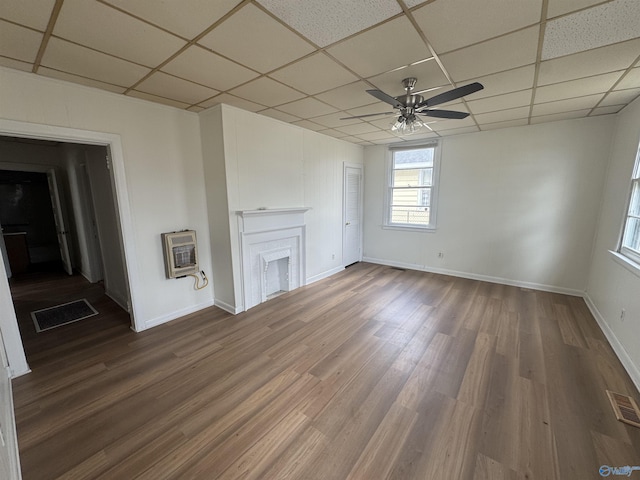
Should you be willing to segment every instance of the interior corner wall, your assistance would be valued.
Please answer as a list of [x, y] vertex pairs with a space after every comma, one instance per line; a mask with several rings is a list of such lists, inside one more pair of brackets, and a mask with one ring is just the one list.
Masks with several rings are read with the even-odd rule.
[[[132, 221], [131, 235], [137, 257], [127, 268], [136, 270], [135, 277], [142, 280], [133, 295], [136, 302], [136, 323], [144, 329], [170, 320], [213, 304], [213, 285], [199, 291], [194, 290], [192, 278], [167, 280], [165, 275], [160, 233], [185, 229], [195, 229], [198, 235], [201, 269], [211, 272], [211, 256], [198, 115], [195, 113], [19, 71], [0, 67], [1, 100], [0, 121], [13, 121], [40, 125], [45, 132], [49, 126], [77, 131], [98, 132], [118, 136], [121, 142], [127, 193]], [[9, 308], [4, 305], [0, 307], [0, 318]]]
[[232, 313], [236, 314], [237, 297], [233, 281], [233, 271], [229, 217], [229, 206], [227, 196], [227, 184], [223, 133], [222, 106], [219, 105], [200, 113], [200, 124], [208, 214], [211, 243], [211, 253], [213, 269], [211, 277], [215, 288], [215, 304], [221, 308]]
[[[342, 171], [344, 162], [363, 163], [363, 151], [361, 147], [264, 116], [225, 105], [200, 113], [210, 218], [217, 223], [226, 214], [226, 226], [219, 226], [222, 239], [212, 236], [214, 264], [219, 260], [225, 263], [224, 278], [216, 278], [216, 297], [221, 299], [224, 291], [234, 303], [227, 310], [238, 312], [244, 310], [240, 240], [236, 211], [269, 208], [310, 207], [305, 215], [306, 233], [306, 283], [322, 278], [342, 269]], [[222, 130], [222, 143], [215, 132]]]
[[[618, 114], [607, 175], [601, 207], [586, 296], [587, 303], [634, 382], [640, 391], [640, 294], [640, 277], [637, 270], [628, 269], [609, 252], [617, 249], [627, 207], [631, 178], [640, 140], [640, 99], [638, 99]], [[620, 318], [623, 308], [625, 312], [624, 318]]]
[[614, 115], [489, 131], [441, 138], [441, 166], [438, 196], [437, 229], [434, 233], [391, 230], [382, 228], [387, 161], [387, 147], [365, 147], [365, 204], [364, 257], [375, 262], [577, 295], [584, 292], [613, 129]]

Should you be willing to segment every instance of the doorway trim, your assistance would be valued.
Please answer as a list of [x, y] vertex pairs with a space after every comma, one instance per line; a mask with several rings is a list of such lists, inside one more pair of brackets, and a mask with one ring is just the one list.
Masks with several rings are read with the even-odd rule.
[[137, 258], [135, 245], [134, 224], [130, 206], [125, 173], [124, 158], [121, 139], [120, 135], [93, 131], [10, 120], [0, 119], [0, 135], [6, 135], [27, 138], [103, 146], [107, 147], [111, 161], [111, 167], [110, 171], [115, 191], [115, 207], [122, 238], [124, 258], [124, 268], [129, 300], [129, 312], [131, 319], [131, 328], [138, 333], [147, 327], [137, 319], [143, 318], [135, 294], [141, 287], [140, 277], [135, 260]]

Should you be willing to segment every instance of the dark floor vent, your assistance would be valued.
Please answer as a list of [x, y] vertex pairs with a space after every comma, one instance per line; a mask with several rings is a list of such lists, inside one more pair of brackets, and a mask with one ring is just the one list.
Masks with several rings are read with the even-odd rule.
[[640, 411], [634, 399], [631, 397], [607, 390], [607, 395], [608, 395], [617, 419], [623, 422], [640, 428]]
[[406, 269], [398, 267], [390, 267], [390, 269], [404, 272], [406, 271]]

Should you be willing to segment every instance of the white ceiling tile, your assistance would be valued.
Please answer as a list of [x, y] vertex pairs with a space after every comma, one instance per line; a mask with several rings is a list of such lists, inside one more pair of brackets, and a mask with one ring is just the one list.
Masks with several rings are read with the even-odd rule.
[[372, 103], [372, 99], [376, 99], [365, 91], [372, 88], [364, 82], [356, 82], [351, 84], [337, 88], [327, 92], [316, 95], [315, 97], [339, 109], [346, 110]]
[[520, 107], [475, 115], [476, 121], [482, 126], [485, 124], [508, 121], [528, 118], [530, 109], [529, 105], [524, 107]]
[[331, 47], [326, 51], [363, 77], [368, 77], [386, 72], [396, 68], [414, 63], [432, 56], [430, 52], [414, 28], [406, 17], [399, 17]]
[[484, 89], [473, 94], [473, 99], [478, 99], [526, 89], [531, 89], [533, 86], [535, 71], [535, 65], [530, 65], [495, 74], [474, 79], [484, 85]]
[[536, 116], [532, 117], [530, 121], [531, 124], [537, 124], [550, 122], [555, 121], [566, 120], [586, 117], [591, 110], [592, 109], [584, 109], [580, 110], [577, 110], [546, 115]]
[[493, 97], [489, 97], [477, 100], [472, 100], [466, 102], [473, 114], [478, 114], [502, 110], [530, 105], [532, 97], [532, 90], [525, 90], [517, 92], [513, 92]]
[[544, 85], [621, 70], [627, 69], [636, 59], [640, 50], [640, 38], [614, 45], [608, 46], [555, 59], [541, 62], [538, 80], [539, 85]]
[[97, 88], [108, 91], [121, 94], [125, 92], [126, 88], [121, 86], [112, 85], [101, 81], [90, 79], [60, 71], [51, 69], [44, 67], [40, 67], [38, 70], [38, 74], [49, 77], [87, 86]]
[[321, 1], [313, 0], [301, 0], [284, 2], [280, 0], [258, 0], [262, 5], [279, 18], [317, 45], [324, 47], [379, 23], [403, 12], [396, 0], [325, 0]]
[[55, 0], [2, 0], [0, 3], [0, 18], [4, 19], [37, 29], [43, 32], [46, 30], [53, 7], [55, 4]]
[[148, 68], [123, 60], [62, 40], [52, 37], [49, 41], [41, 62], [42, 66], [48, 67], [112, 84], [124, 86], [130, 86], [138, 81], [150, 72]]
[[198, 113], [204, 110], [205, 110], [205, 108], [195, 105], [189, 107], [185, 110], [192, 111]]
[[293, 124], [309, 130], [318, 131], [327, 129], [326, 128], [326, 126], [321, 125], [309, 120], [302, 120], [298, 121], [290, 122]]
[[237, 86], [257, 77], [259, 74], [222, 57], [199, 46], [195, 45], [187, 49], [162, 68], [162, 70], [185, 79], [220, 90], [227, 90]]
[[232, 90], [230, 93], [253, 102], [273, 107], [274, 106], [293, 101], [298, 99], [304, 97], [304, 94], [298, 92], [286, 86], [266, 77], [261, 77], [237, 88]]
[[11, 68], [17, 70], [31, 72], [33, 67], [33, 63], [25, 62], [1, 56], [0, 57], [0, 66]]
[[[368, 80], [379, 89], [392, 96], [397, 96], [404, 93], [404, 89], [402, 83], [402, 79], [413, 77], [418, 79], [413, 92], [418, 92], [436, 87], [444, 86], [450, 88], [450, 84], [436, 61], [432, 59], [369, 78]], [[426, 97], [431, 96], [428, 91], [422, 95]], [[445, 90], [438, 90], [434, 95]]]
[[343, 141], [345, 141], [353, 143], [358, 143], [364, 141], [360, 138], [355, 136], [348, 136], [344, 137], [340, 137], [339, 139]]
[[561, 83], [538, 87], [536, 91], [535, 98], [535, 103], [541, 103], [564, 99], [568, 98], [584, 96], [599, 93], [604, 93], [608, 91], [621, 76], [623, 72], [621, 71], [574, 80]]
[[412, 142], [416, 140], [427, 139], [438, 138], [439, 136], [438, 134], [427, 129], [418, 133], [397, 137], [398, 143], [402, 143], [404, 141], [408, 141]]
[[201, 103], [199, 105], [205, 108], [208, 108], [220, 104], [226, 104], [249, 111], [256, 112], [265, 109], [265, 105], [261, 105], [233, 95], [225, 93], [223, 93]]
[[471, 127], [475, 125], [474, 120], [470, 117], [466, 117], [468, 118], [457, 120], [458, 119], [446, 120], [438, 120], [432, 123], [428, 123], [430, 128], [438, 133], [445, 130], [454, 129], [459, 129], [465, 127]]
[[203, 45], [248, 67], [263, 73], [276, 69], [301, 57], [312, 52], [314, 48], [307, 42], [278, 22], [254, 5], [249, 4], [227, 19], [198, 42]]
[[616, 85], [616, 89], [628, 89], [633, 88], [640, 87], [640, 66], [632, 69], [621, 79], [620, 83]]
[[347, 136], [349, 136], [348, 135], [342, 132], [332, 129], [325, 129], [327, 130], [322, 130], [317, 133], [319, 133], [333, 137], [338, 138], [343, 138]]
[[618, 90], [614, 91], [608, 94], [604, 99], [598, 106], [606, 106], [626, 104], [630, 103], [637, 98], [640, 94], [640, 88], [634, 88], [636, 89]]
[[493, 123], [481, 124], [479, 128], [483, 131], [492, 130], [498, 129], [529, 125], [528, 124], [528, 119], [523, 119], [503, 121]]
[[532, 116], [538, 116], [555, 114], [586, 109], [590, 109], [596, 106], [599, 100], [603, 98], [604, 94], [597, 94], [599, 95], [594, 95], [546, 103], [538, 104], [534, 104], [532, 112]]
[[376, 113], [383, 114], [392, 113], [396, 113], [393, 108], [393, 107], [383, 102], [375, 100], [372, 96], [371, 99], [375, 101], [375, 103], [368, 104], [360, 107], [348, 109], [348, 116], [367, 115]]
[[610, 106], [596, 107], [590, 114], [590, 116], [594, 116], [614, 114], [619, 112], [623, 107], [624, 109], [624, 105], [614, 105]]
[[539, 34], [539, 27], [532, 27], [447, 54], [441, 57], [444, 67], [450, 74], [455, 82], [466, 80], [499, 72], [534, 63], [537, 55], [537, 41]]
[[341, 120], [342, 118], [352, 116], [348, 113], [344, 112], [339, 112], [331, 114], [319, 116], [312, 118], [312, 121], [326, 127], [332, 128], [339, 127], [351, 124], [359, 123], [362, 121], [358, 119]]
[[546, 25], [541, 59], [545, 60], [568, 55], [640, 37], [640, 2], [636, 0], [614, 0], [607, 3], [549, 21]]
[[449, 129], [437, 132], [442, 136], [450, 136], [463, 134], [474, 133], [479, 131], [479, 128], [475, 126], [471, 126], [469, 127], [457, 128]]
[[158, 71], [154, 73], [149, 77], [136, 86], [136, 90], [170, 99], [191, 105], [199, 103], [219, 93], [217, 90], [202, 86]]
[[[440, 54], [476, 43], [526, 27], [540, 22], [542, 0], [534, 0], [520, 1], [515, 5], [506, 5], [504, 0], [484, 0], [475, 2], [467, 0], [447, 0], [432, 2], [412, 12], [413, 16], [435, 50]], [[456, 19], [453, 21], [443, 21], [443, 19]]]
[[429, 0], [404, 0], [405, 5], [409, 8], [411, 8], [415, 7], [424, 3]]
[[337, 127], [334, 129], [349, 135], [359, 135], [364, 133], [368, 133], [375, 132], [380, 130], [379, 128], [370, 124], [363, 122], [354, 124]]
[[130, 90], [132, 91], [127, 92], [127, 96], [129, 96], [140, 99], [163, 104], [182, 109], [185, 109], [190, 105], [187, 103], [180, 102], [170, 99], [135, 90]]
[[308, 97], [303, 99], [299, 100], [279, 106], [278, 109], [287, 113], [303, 118], [308, 118], [334, 113], [338, 110], [326, 104], [315, 99], [315, 98]]
[[358, 77], [353, 74], [323, 53], [319, 52], [270, 74], [269, 76], [310, 95], [329, 90], [358, 80]]
[[43, 36], [43, 34], [24, 27], [19, 26], [0, 20], [0, 55], [16, 60], [32, 63], [35, 61]]
[[[394, 144], [398, 143], [399, 137], [393, 136], [389, 137], [381, 138], [380, 139], [368, 140], [369, 141], [376, 145], [385, 145]], [[413, 137], [407, 137], [407, 140], [412, 139], [413, 141]]]
[[115, 56], [147, 66], [154, 67], [168, 58], [187, 43], [177, 37], [136, 19], [115, 9], [98, 2], [89, 2], [85, 0], [65, 0], [55, 25], [53, 34], [63, 38]]
[[108, 3], [170, 31], [185, 38], [192, 39], [198, 35], [230, 11], [238, 4], [238, 0], [182, 0], [178, 1], [172, 0], [102, 0]]
[[547, 16], [549, 18], [590, 7], [610, 0], [549, 0]]
[[399, 138], [392, 134], [388, 129], [387, 131], [383, 131], [367, 133], [361, 133], [357, 136], [364, 140], [371, 142], [378, 140], [392, 140], [397, 142]]
[[257, 113], [285, 122], [289, 123], [290, 122], [298, 121], [301, 119], [298, 117], [272, 108], [270, 109], [263, 110]]

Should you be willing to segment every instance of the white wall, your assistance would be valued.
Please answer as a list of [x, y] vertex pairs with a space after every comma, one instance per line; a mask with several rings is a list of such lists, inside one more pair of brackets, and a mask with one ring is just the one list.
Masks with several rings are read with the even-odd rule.
[[[585, 288], [614, 119], [609, 116], [490, 131], [443, 138], [438, 204], [437, 231], [433, 233], [386, 230], [382, 228], [387, 149], [383, 147], [367, 147], [365, 151], [365, 208], [364, 257], [373, 261], [494, 281], [580, 295]], [[439, 251], [445, 256], [438, 259]]]
[[[198, 114], [9, 69], [0, 68], [0, 83], [2, 87], [0, 115], [0, 134], [17, 125], [11, 121], [24, 122], [25, 130], [32, 124], [54, 126], [51, 131], [58, 132], [63, 128], [81, 137], [92, 136], [96, 132], [119, 139], [122, 152], [123, 170], [120, 178], [124, 178], [128, 200], [132, 242], [137, 258], [129, 265], [130, 275], [139, 280], [133, 293], [138, 328], [143, 329], [213, 304], [213, 287], [195, 292], [191, 279], [166, 280], [165, 276], [160, 236], [162, 232], [191, 228], [198, 232], [201, 264], [204, 270], [211, 271], [211, 262]], [[2, 304], [0, 314], [4, 314], [7, 308]]]
[[[264, 116], [224, 105], [201, 113], [205, 170], [207, 174], [208, 192], [214, 192], [217, 208], [209, 199], [210, 217], [214, 208], [219, 214], [226, 207], [228, 232], [221, 227], [220, 234], [229, 235], [229, 243], [223, 237], [214, 243], [214, 264], [221, 262], [231, 266], [233, 276], [216, 282], [216, 301], [222, 297], [222, 292], [229, 294], [224, 299], [234, 311], [242, 311], [241, 269], [237, 211], [263, 208], [311, 207], [305, 215], [306, 229], [306, 282], [318, 280], [342, 268], [342, 171], [344, 162], [363, 163], [363, 147], [342, 141]], [[226, 181], [226, 203], [219, 198], [221, 185], [219, 179], [223, 174]], [[214, 132], [223, 130], [222, 145]]]
[[[639, 389], [640, 384], [640, 270], [626, 269], [609, 251], [616, 251], [627, 206], [631, 177], [640, 138], [640, 100], [636, 100], [618, 115], [611, 153], [611, 158], [607, 174], [587, 290], [587, 302], [603, 330]], [[625, 320], [620, 319], [622, 309], [626, 309]]]

